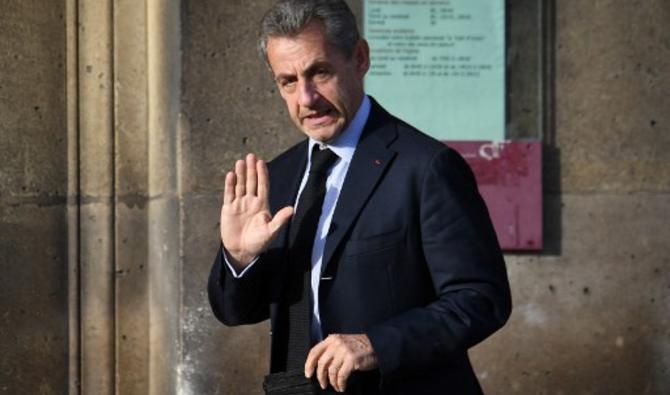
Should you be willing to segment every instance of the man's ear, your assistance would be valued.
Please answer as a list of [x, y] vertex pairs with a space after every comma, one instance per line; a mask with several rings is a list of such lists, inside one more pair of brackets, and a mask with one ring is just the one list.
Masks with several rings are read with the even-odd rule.
[[354, 57], [356, 64], [356, 68], [358, 72], [361, 77], [365, 75], [369, 69], [370, 65], [369, 46], [365, 39], [361, 38], [356, 45], [354, 52]]

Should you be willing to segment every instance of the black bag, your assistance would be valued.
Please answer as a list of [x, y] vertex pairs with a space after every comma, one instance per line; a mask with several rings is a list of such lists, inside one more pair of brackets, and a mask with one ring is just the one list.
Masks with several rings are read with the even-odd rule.
[[264, 380], [263, 385], [266, 395], [315, 395], [320, 393], [318, 386], [319, 385], [306, 378], [303, 370], [292, 370], [294, 371], [273, 373], [266, 376]]
[[[316, 378], [309, 379], [305, 378], [303, 370], [291, 370], [293, 371], [273, 373], [265, 376], [263, 385], [266, 395], [342, 395], [342, 393], [338, 393], [330, 386], [325, 390], [321, 389]], [[347, 389], [344, 394], [357, 395], [376, 395], [380, 394], [379, 379], [379, 373], [376, 371], [372, 372], [354, 372], [348, 381]]]

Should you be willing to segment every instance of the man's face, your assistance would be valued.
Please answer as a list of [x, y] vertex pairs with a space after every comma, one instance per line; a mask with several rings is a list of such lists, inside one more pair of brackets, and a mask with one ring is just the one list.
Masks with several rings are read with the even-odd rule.
[[282, 97], [286, 103], [292, 120], [300, 130], [308, 136], [318, 141], [325, 142], [333, 141], [349, 124], [357, 111], [363, 97], [363, 78], [369, 67], [369, 57], [367, 44], [362, 39], [357, 45], [353, 55], [349, 59], [338, 49], [327, 43], [321, 22], [312, 22], [300, 33], [293, 37], [275, 37], [268, 39], [267, 52], [268, 61]]

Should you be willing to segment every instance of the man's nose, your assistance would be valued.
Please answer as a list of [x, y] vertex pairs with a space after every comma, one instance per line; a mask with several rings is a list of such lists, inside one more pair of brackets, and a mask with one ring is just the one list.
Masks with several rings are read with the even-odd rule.
[[298, 96], [299, 104], [303, 107], [311, 107], [318, 100], [319, 94], [317, 89], [315, 85], [310, 81], [303, 81], [299, 83], [299, 91]]

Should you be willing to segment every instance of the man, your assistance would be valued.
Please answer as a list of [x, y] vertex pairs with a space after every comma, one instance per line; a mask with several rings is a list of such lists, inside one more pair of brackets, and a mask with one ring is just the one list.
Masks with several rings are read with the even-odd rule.
[[[359, 37], [354, 17], [343, 1], [291, 0], [278, 2], [263, 18], [260, 47], [294, 123], [308, 138], [266, 164], [251, 154], [235, 163], [235, 169], [226, 175], [221, 220], [222, 248], [217, 254], [208, 285], [211, 306], [217, 318], [227, 325], [251, 324], [270, 318], [272, 330], [271, 372], [290, 372], [297, 368], [322, 389], [364, 394], [481, 394], [466, 351], [504, 325], [512, 307], [504, 262], [484, 204], [479, 195], [473, 175], [459, 154], [392, 116], [364, 92], [363, 79], [369, 67], [369, 51], [366, 41]], [[308, 336], [306, 351], [300, 350], [302, 336]]]

